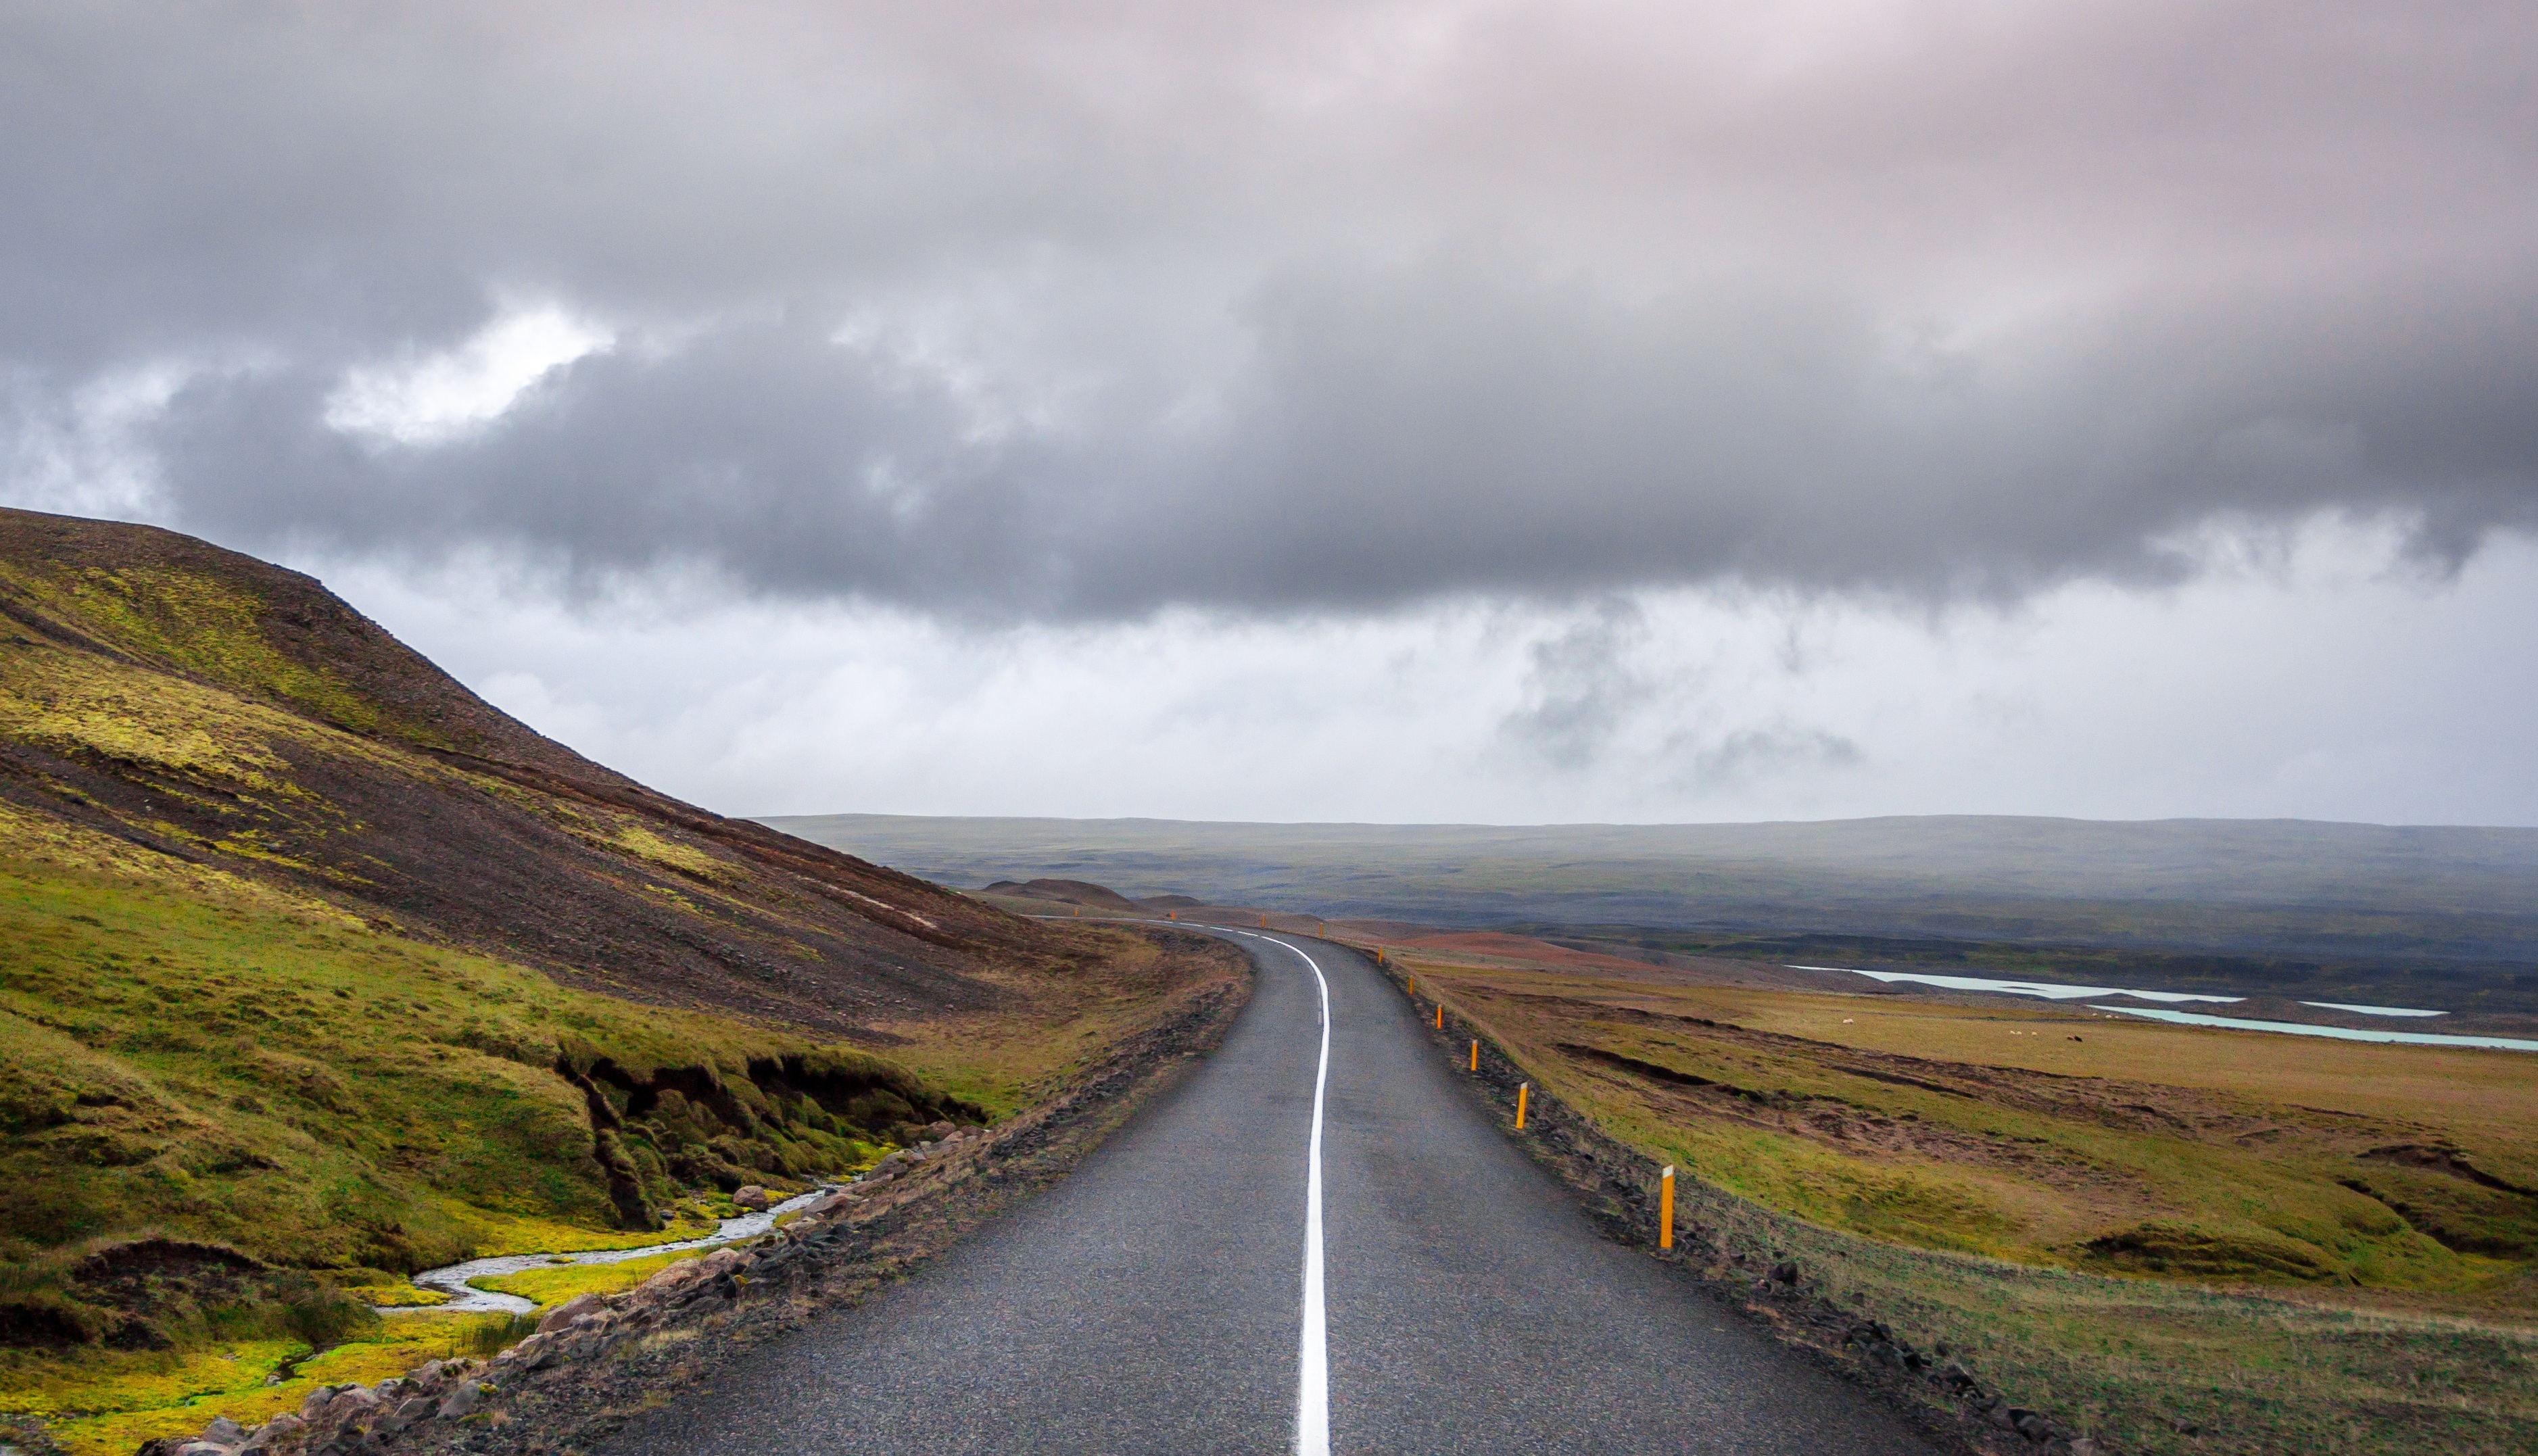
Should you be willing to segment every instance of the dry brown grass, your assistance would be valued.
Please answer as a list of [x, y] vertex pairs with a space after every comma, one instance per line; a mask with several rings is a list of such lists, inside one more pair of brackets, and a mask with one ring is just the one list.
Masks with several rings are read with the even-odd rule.
[[994, 1013], [960, 1014], [886, 1024], [877, 1028], [897, 1038], [890, 1054], [1000, 1118], [1027, 1105], [1130, 1036], [1178, 1015], [1190, 1000], [1248, 974], [1240, 955], [1223, 941], [1192, 934], [1088, 925], [1079, 934], [1095, 955], [1056, 970], [991, 970], [983, 977], [1011, 994]]
[[2515, 1452], [2538, 1448], [2538, 1198], [2487, 1184], [2538, 1185], [2538, 1057], [2192, 1029], [2043, 1007], [1987, 1009], [1895, 998], [1702, 985], [1629, 966], [1537, 962], [1495, 946], [1392, 950], [1391, 960], [1562, 1101], [1651, 1158], [1691, 1170], [1684, 1210], [1731, 1245], [1797, 1257], [1832, 1297], [1888, 1321], [1925, 1349], [1946, 1340], [1992, 1387], [2141, 1451]]

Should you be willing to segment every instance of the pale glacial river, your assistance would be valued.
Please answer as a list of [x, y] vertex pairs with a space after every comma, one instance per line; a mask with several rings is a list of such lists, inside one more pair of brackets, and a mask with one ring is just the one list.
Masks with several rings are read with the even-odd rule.
[[[2354, 1028], [2218, 1016], [2202, 1013], [2154, 1008], [2091, 1005], [2091, 1010], [2199, 1026], [2315, 1036], [2369, 1042], [2493, 1048], [2538, 1053], [2538, 1039]], [[1853, 967], [1791, 965], [1796, 969], [1852, 973], [1889, 983], [1905, 982], [1955, 989], [2032, 996], [2058, 1001], [2123, 996], [2158, 1002], [2234, 1004], [2245, 1000], [2241, 997], [1912, 972], [1866, 970]], [[2435, 1010], [2327, 1003], [2302, 1002], [2308, 1006], [2363, 1015], [2398, 1018], [2430, 1018], [2447, 1014]]]
[[418, 1273], [411, 1280], [416, 1286], [451, 1295], [447, 1302], [425, 1306], [380, 1306], [378, 1312], [385, 1316], [427, 1309], [437, 1311], [530, 1313], [536, 1306], [527, 1298], [474, 1288], [469, 1281], [500, 1277], [535, 1269], [627, 1262], [664, 1253], [710, 1247], [754, 1237], [771, 1230], [780, 1215], [809, 1205], [840, 1185], [830, 1185], [790, 1198], [764, 1211], [724, 1220], [712, 1235], [625, 1249], [587, 1251], [568, 1254], [527, 1254], [482, 1258]]
[[1793, 969], [1841, 972], [1861, 975], [1887, 983], [1904, 982], [1927, 984], [1944, 988], [2035, 996], [2053, 1000], [2068, 1000], [2123, 995], [2164, 1002], [2235, 1003], [2244, 998], [2230, 996], [2137, 990], [2133, 989], [1913, 972], [1867, 970], [1850, 967], [1789, 965]]
[[2089, 1009], [2184, 1025], [2232, 1029], [2266, 1031], [2371, 1042], [2506, 1049], [2538, 1053], [2538, 1040], [2517, 1038], [2340, 1027], [2224, 1017], [2163, 1009], [2093, 1006]]

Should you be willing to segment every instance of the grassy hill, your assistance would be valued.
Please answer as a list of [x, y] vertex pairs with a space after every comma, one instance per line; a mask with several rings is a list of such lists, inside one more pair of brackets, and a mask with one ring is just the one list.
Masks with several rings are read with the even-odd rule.
[[1063, 958], [1076, 943], [902, 874], [660, 796], [545, 739], [487, 704], [307, 578], [167, 532], [0, 511], [0, 802], [176, 860], [291, 886], [348, 906], [384, 933], [411, 933], [527, 960], [576, 986], [667, 1004], [716, 1008], [844, 1033], [890, 1014], [994, 1004], [982, 967]]
[[0, 510], [0, 1407], [50, 1379], [43, 1362], [258, 1339], [320, 1342], [362, 1314], [340, 1294], [472, 1254], [639, 1244], [744, 1182], [784, 1186], [859, 1165], [938, 1120], [978, 1121], [1031, 1097], [1032, 1086], [1223, 967], [1110, 927], [1042, 925], [839, 852], [673, 801], [548, 741], [481, 700], [307, 577], [166, 531]]

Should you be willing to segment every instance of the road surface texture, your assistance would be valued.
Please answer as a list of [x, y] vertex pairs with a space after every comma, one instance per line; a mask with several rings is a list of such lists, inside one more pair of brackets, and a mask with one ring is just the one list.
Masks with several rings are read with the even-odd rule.
[[[1653, 1452], [1920, 1456], [1935, 1450], [1866, 1395], [1729, 1317], [1683, 1278], [1600, 1238], [1558, 1183], [1496, 1131], [1425, 1040], [1408, 1005], [1362, 957], [1315, 939], [1234, 932], [1258, 965], [1257, 989], [1217, 1054], [1124, 1126], [1062, 1183], [901, 1283], [631, 1423], [602, 1448], [604, 1456], [993, 1453], [1489, 1453]], [[1311, 1217], [1317, 1110], [1320, 1204]]]

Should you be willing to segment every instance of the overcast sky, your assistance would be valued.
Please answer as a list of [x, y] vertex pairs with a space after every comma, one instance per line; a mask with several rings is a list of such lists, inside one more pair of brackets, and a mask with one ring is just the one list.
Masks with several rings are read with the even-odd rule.
[[1728, 819], [1957, 811], [2538, 824], [2538, 10], [2517, 4], [1987, 4], [588, 5], [0, 4], [0, 501], [161, 522], [310, 569], [503, 706], [596, 757], [719, 809], [1509, 821]]

